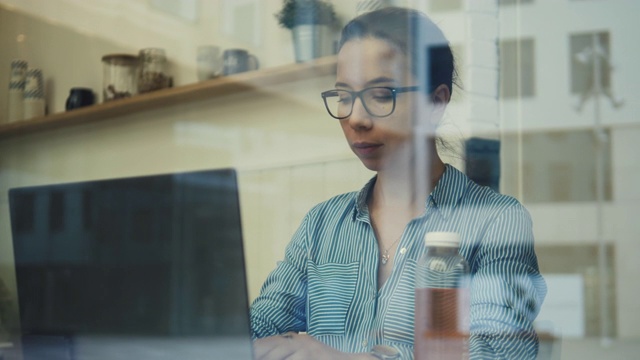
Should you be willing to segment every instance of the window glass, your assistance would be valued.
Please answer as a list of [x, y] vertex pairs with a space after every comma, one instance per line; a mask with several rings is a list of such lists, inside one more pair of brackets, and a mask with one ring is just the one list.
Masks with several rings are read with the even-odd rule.
[[462, 9], [462, 0], [429, 0], [429, 7], [431, 11], [453, 11]]
[[529, 3], [531, 3], [535, 0], [498, 0], [498, 3], [501, 5], [517, 5]]
[[505, 40], [500, 42], [500, 64], [501, 86], [501, 97], [506, 98], [530, 97], [535, 95], [535, 76], [536, 72], [535, 65], [535, 44], [533, 39], [521, 39], [517, 40]]
[[[591, 33], [571, 34], [569, 38], [570, 44], [571, 87], [572, 94], [583, 94], [593, 90], [596, 71], [600, 73], [599, 84], [605, 92], [610, 90], [612, 65], [609, 63], [610, 53], [609, 32], [599, 32], [595, 33]], [[600, 69], [595, 68], [596, 63], [600, 63]]]
[[[457, 208], [486, 220], [466, 219], [457, 230], [479, 234], [466, 256], [476, 272], [486, 270], [494, 291], [471, 293], [479, 297], [489, 294], [500, 309], [520, 308], [541, 341], [530, 348], [529, 359], [635, 359], [640, 353], [639, 263], [640, 165], [637, 154], [640, 141], [640, 49], [638, 45], [640, 1], [428, 0], [323, 0], [325, 24], [308, 24], [314, 16], [295, 14], [285, 0], [87, 0], [30, 1], [0, 0], [0, 359], [60, 359], [145, 358], [141, 353], [160, 353], [167, 358], [251, 359], [249, 305], [259, 297], [269, 274], [277, 268], [291, 269], [286, 249], [297, 234], [311, 237], [289, 251], [328, 285], [306, 283], [304, 270], [296, 287], [287, 281], [280, 289], [306, 289], [325, 295], [339, 290], [348, 292], [307, 301], [303, 290], [290, 314], [321, 314], [297, 328], [318, 324], [322, 334], [345, 331], [346, 336], [321, 335], [317, 338], [339, 348], [338, 340], [349, 337], [350, 351], [367, 353], [386, 339], [404, 348], [403, 358], [411, 358], [414, 283], [410, 282], [426, 229], [449, 228], [448, 197], [437, 198], [437, 191], [455, 182], [433, 189], [431, 162], [439, 157], [458, 178], [471, 205]], [[405, 44], [390, 46], [390, 37], [345, 55], [353, 41], [339, 49], [342, 27], [356, 16], [391, 5], [424, 11], [433, 23], [420, 38], [431, 42], [441, 29], [456, 61], [458, 78], [450, 100], [444, 88], [425, 94], [423, 78], [436, 79], [423, 61], [423, 47], [405, 55]], [[359, 92], [368, 86], [414, 89], [397, 92], [391, 108], [367, 112], [356, 98], [351, 119], [336, 120], [327, 113], [321, 94], [336, 88]], [[377, 218], [375, 192], [362, 192], [363, 202], [354, 200], [377, 173], [375, 183], [390, 184], [390, 198], [404, 185], [407, 203]], [[207, 337], [227, 331], [239, 334], [241, 351], [238, 356], [211, 351]], [[517, 208], [518, 218], [507, 220], [492, 212], [467, 189], [476, 189]], [[164, 176], [160, 183], [112, 189], [112, 181]], [[234, 178], [182, 177], [178, 174], [215, 170]], [[383, 254], [407, 260], [378, 273]], [[489, 268], [499, 262], [524, 254], [526, 265]], [[321, 213], [319, 209], [344, 199], [350, 210]], [[397, 287], [378, 285], [387, 273], [400, 279]], [[536, 263], [545, 282], [519, 286], [536, 275]], [[382, 319], [385, 300], [396, 317]], [[521, 242], [530, 245], [525, 253], [509, 251]], [[407, 215], [389, 228], [377, 224]], [[362, 231], [342, 231], [344, 224], [361, 226]], [[291, 5], [320, 4], [315, 1], [292, 0]], [[388, 25], [389, 14], [370, 25]], [[346, 275], [350, 288], [336, 289]], [[369, 306], [360, 313], [350, 312], [356, 305]], [[365, 330], [348, 333], [346, 323]], [[508, 246], [486, 249], [503, 239]], [[393, 65], [380, 75], [380, 64]], [[506, 276], [510, 270], [527, 276]], [[408, 29], [398, 37], [415, 35]], [[394, 176], [382, 178], [390, 167]]]
[[[522, 167], [522, 197], [526, 203], [581, 202], [587, 201], [592, 202], [596, 200], [598, 168], [594, 160], [597, 158], [599, 149], [593, 132], [585, 130], [575, 130], [573, 131], [533, 131], [518, 135], [505, 135], [502, 140], [503, 145], [509, 149], [515, 149], [521, 146], [523, 161], [518, 161], [518, 152], [503, 152], [503, 159], [504, 165], [513, 170]], [[609, 145], [605, 143], [602, 148], [604, 161], [602, 170], [604, 174], [603, 194], [606, 201], [610, 201], [612, 196], [611, 183], [611, 151]], [[504, 190], [509, 193], [516, 191], [516, 183], [508, 181], [514, 177], [505, 177]], [[607, 139], [611, 135], [606, 131], [604, 135]]]

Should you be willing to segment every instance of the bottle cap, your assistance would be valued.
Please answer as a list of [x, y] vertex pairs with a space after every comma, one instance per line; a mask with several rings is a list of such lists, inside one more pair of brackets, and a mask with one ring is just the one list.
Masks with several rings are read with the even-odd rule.
[[425, 245], [428, 246], [456, 247], [459, 247], [460, 243], [460, 237], [458, 233], [452, 232], [428, 232], [425, 236]]

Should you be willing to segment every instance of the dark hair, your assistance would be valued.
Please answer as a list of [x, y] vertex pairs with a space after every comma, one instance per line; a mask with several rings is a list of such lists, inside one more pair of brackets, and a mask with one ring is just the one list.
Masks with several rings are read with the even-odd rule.
[[455, 68], [454, 58], [448, 41], [439, 27], [425, 14], [417, 10], [395, 7], [388, 7], [361, 15], [352, 20], [343, 28], [339, 45], [339, 49], [350, 40], [371, 37], [386, 41], [400, 50], [409, 58], [413, 75], [422, 83], [426, 85], [429, 93], [433, 92], [439, 85], [444, 84], [448, 87], [450, 92], [453, 93], [452, 85], [455, 83], [457, 75]]

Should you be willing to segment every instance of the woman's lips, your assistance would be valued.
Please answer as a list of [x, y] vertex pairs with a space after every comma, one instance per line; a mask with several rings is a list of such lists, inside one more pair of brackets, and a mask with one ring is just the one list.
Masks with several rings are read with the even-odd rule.
[[367, 143], [363, 142], [361, 143], [354, 143], [352, 146], [355, 152], [360, 155], [364, 156], [372, 154], [374, 152], [382, 146], [381, 144]]

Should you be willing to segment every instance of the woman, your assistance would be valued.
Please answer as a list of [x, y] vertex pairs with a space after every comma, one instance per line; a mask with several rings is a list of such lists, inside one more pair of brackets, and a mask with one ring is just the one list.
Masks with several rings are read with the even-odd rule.
[[455, 168], [444, 164], [437, 155], [434, 131], [450, 99], [455, 71], [451, 50], [442, 32], [422, 13], [407, 9], [388, 8], [362, 15], [345, 26], [341, 37], [335, 89], [322, 93], [328, 112], [339, 121], [349, 146], [367, 168], [376, 172], [376, 176], [360, 191], [337, 196], [316, 206], [307, 214], [286, 250], [285, 258], [269, 276], [251, 308], [251, 317], [256, 359], [413, 359], [414, 274], [416, 262], [424, 252], [423, 235], [431, 231], [451, 231], [459, 233], [462, 240], [460, 251], [469, 263], [473, 275], [470, 349], [472, 358], [536, 358], [537, 340], [532, 324], [546, 291], [538, 270], [529, 215], [516, 200], [475, 184]]

